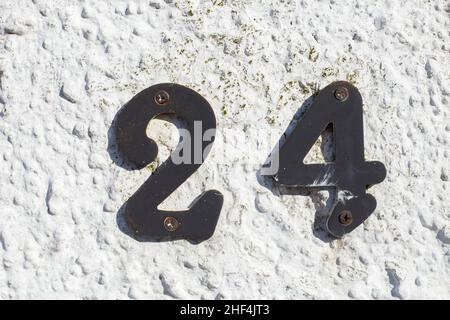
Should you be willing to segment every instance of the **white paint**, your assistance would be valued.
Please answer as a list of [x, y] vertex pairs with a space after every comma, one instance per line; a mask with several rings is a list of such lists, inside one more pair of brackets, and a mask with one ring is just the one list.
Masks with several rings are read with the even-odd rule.
[[[155, 298], [159, 299], [184, 298], [450, 298], [450, 282], [449, 123], [450, 78], [448, 5], [443, 1], [315, 1], [235, 0], [189, 1], [127, 1], [1, 0], [0, 11], [0, 298]], [[183, 241], [172, 243], [139, 243], [124, 235], [116, 226], [116, 212], [149, 175], [151, 170], [130, 172], [114, 164], [107, 151], [108, 129], [117, 111], [138, 92], [151, 85], [168, 81], [184, 84], [200, 92], [212, 104], [218, 120], [218, 137], [205, 164], [169, 199], [170, 207], [186, 208], [201, 191], [215, 187], [224, 193], [225, 203], [214, 238], [196, 247]], [[260, 148], [263, 137], [247, 134], [244, 129], [265, 131], [280, 137], [295, 113], [315, 87], [323, 87], [336, 79], [354, 79], [364, 99], [366, 159], [383, 161], [388, 169], [387, 181], [370, 189], [379, 205], [367, 222], [342, 240], [326, 242], [324, 230], [314, 229], [314, 213], [325, 206], [326, 196], [322, 193], [308, 195], [277, 196], [258, 183], [255, 167], [245, 165], [253, 161], [264, 162], [273, 147]], [[215, 153], [225, 144], [235, 145], [235, 149], [225, 154]], [[235, 143], [245, 136], [245, 144]]]
[[351, 192], [347, 190], [339, 190], [337, 193], [337, 201], [338, 201], [344, 204], [349, 200], [355, 197], [352, 192]]
[[330, 180], [334, 174], [334, 167], [332, 166], [330, 166], [323, 175], [323, 176], [318, 177], [313, 183], [311, 186], [312, 187], [336, 185]]

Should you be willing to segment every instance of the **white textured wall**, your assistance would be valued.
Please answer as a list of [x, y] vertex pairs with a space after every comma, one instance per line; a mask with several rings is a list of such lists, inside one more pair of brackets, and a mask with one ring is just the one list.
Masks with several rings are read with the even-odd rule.
[[[449, 189], [450, 9], [448, 1], [338, 1], [214, 0], [88, 1], [0, 0], [0, 298], [414, 298], [450, 298], [450, 212]], [[117, 111], [135, 94], [150, 85], [168, 81], [183, 84], [203, 94], [215, 109], [220, 134], [206, 163], [171, 197], [166, 206], [184, 209], [203, 189], [216, 188], [224, 193], [225, 203], [214, 237], [196, 247], [183, 241], [172, 243], [138, 243], [120, 231], [116, 223], [117, 210], [151, 173], [151, 167], [134, 173], [115, 164], [108, 152], [108, 130]], [[366, 159], [384, 161], [388, 171], [387, 180], [369, 190], [378, 199], [378, 208], [365, 224], [343, 239], [330, 242], [322, 226], [328, 192], [313, 192], [308, 196], [283, 196], [258, 182], [257, 170], [300, 106], [313, 91], [337, 79], [352, 80], [360, 90], [364, 100]], [[162, 144], [173, 146], [177, 131], [157, 123], [148, 132]]]

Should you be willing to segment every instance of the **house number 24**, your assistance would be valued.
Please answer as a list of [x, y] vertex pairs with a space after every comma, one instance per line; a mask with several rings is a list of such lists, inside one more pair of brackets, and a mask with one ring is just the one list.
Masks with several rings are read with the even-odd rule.
[[[204, 162], [214, 142], [216, 123], [215, 115], [209, 103], [198, 93], [181, 85], [168, 83], [154, 85], [142, 91], [135, 96], [119, 111], [115, 127], [118, 150], [124, 158], [139, 170], [154, 161], [158, 153], [158, 145], [146, 135], [146, 129], [149, 122], [158, 116], [165, 114], [173, 115], [183, 119], [185, 126], [181, 130], [180, 142], [171, 155], [145, 182], [129, 199], [124, 206], [124, 215], [129, 227], [136, 236], [141, 236], [150, 241], [168, 241], [184, 239], [194, 243], [200, 243], [213, 235], [223, 204], [223, 194], [216, 190], [208, 190], [198, 196], [187, 210], [179, 211], [159, 210], [158, 206], [196, 171]], [[337, 238], [352, 231], [366, 220], [376, 208], [376, 199], [366, 192], [369, 187], [384, 180], [386, 173], [385, 165], [376, 161], [364, 161], [364, 148], [362, 99], [358, 90], [348, 82], [334, 82], [320, 91], [309, 108], [274, 156], [278, 159], [277, 166], [270, 176], [277, 185], [289, 187], [334, 187], [336, 193], [327, 223], [327, 230]], [[335, 155], [334, 162], [319, 164], [305, 164], [303, 160], [322, 131], [332, 123]]]

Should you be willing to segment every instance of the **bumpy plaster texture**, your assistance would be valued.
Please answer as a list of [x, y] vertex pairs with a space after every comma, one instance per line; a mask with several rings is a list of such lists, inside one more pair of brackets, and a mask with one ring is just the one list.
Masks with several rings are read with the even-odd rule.
[[[450, 205], [449, 200], [450, 8], [447, 1], [399, 0], [394, 1], [220, 0], [81, 1], [1, 0], [0, 13], [0, 298], [195, 298], [219, 299], [238, 298], [401, 298], [450, 298]], [[218, 124], [218, 136], [206, 163], [162, 205], [167, 208], [182, 209], [204, 190], [215, 188], [223, 192], [226, 201], [213, 239], [196, 246], [183, 241], [171, 243], [142, 243], [134, 240], [120, 230], [120, 208], [178, 142], [177, 128], [160, 120], [151, 121], [147, 132], [162, 147], [159, 161], [140, 171], [126, 170], [114, 150], [111, 126], [117, 111], [140, 90], [160, 82], [177, 82], [200, 92], [214, 107]], [[389, 171], [385, 181], [369, 190], [378, 200], [378, 208], [365, 224], [341, 240], [332, 240], [324, 230], [329, 192], [306, 189], [295, 194], [284, 194], [262, 179], [258, 170], [297, 112], [314, 92], [337, 79], [352, 81], [359, 88], [364, 100], [366, 159], [383, 161]], [[322, 156], [319, 147], [310, 159], [317, 162]]]

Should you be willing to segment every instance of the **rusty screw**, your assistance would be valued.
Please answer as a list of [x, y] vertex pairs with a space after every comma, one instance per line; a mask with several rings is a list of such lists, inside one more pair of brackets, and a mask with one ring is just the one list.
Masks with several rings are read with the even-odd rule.
[[345, 87], [339, 87], [335, 90], [334, 94], [335, 98], [340, 101], [343, 102], [347, 100], [349, 95], [349, 92], [347, 88]]
[[155, 96], [154, 99], [157, 104], [162, 106], [168, 104], [170, 97], [168, 93], [166, 91], [162, 90], [160, 91], [158, 91]]
[[167, 231], [172, 232], [178, 229], [179, 225], [179, 224], [178, 220], [173, 217], [169, 217], [171, 216], [164, 218], [164, 227]]
[[351, 225], [353, 221], [353, 217], [351, 212], [347, 210], [345, 210], [340, 213], [338, 218], [340, 223], [345, 226]]

